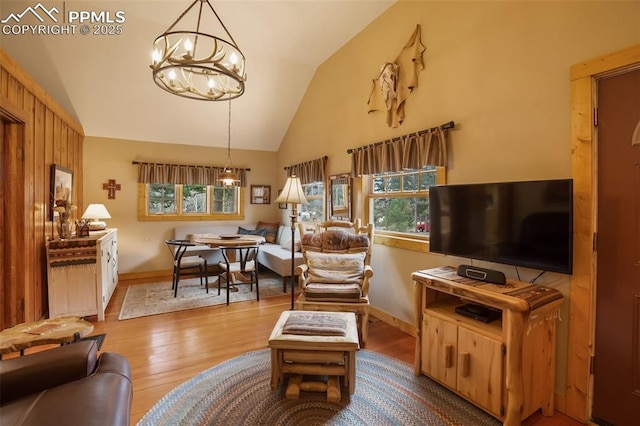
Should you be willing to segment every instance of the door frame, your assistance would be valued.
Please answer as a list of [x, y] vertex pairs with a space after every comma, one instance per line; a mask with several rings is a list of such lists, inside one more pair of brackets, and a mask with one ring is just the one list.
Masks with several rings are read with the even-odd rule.
[[[5, 209], [0, 225], [4, 236], [3, 247], [24, 247], [24, 204], [24, 188], [22, 183], [26, 181], [24, 174], [24, 149], [26, 134], [29, 123], [28, 116], [25, 112], [4, 99], [0, 99], [0, 122], [4, 136], [1, 160], [4, 175], [1, 184], [3, 188], [2, 195], [5, 204], [16, 206], [12, 209]], [[16, 324], [25, 321], [25, 315], [28, 308], [25, 304], [25, 273], [19, 262], [21, 256], [14, 250], [5, 250], [1, 253], [3, 269], [0, 279], [0, 298], [3, 314], [0, 318], [0, 330]]]
[[573, 274], [570, 281], [570, 292], [568, 344], [567, 381], [564, 413], [586, 423], [591, 417], [593, 385], [591, 370], [591, 361], [594, 351], [595, 317], [596, 257], [594, 247], [594, 240], [597, 229], [597, 155], [596, 128], [594, 124], [594, 110], [596, 106], [596, 80], [604, 75], [637, 67], [640, 63], [640, 44], [606, 55], [588, 61], [573, 65], [570, 71], [571, 87], [571, 155], [574, 196], [574, 217]]

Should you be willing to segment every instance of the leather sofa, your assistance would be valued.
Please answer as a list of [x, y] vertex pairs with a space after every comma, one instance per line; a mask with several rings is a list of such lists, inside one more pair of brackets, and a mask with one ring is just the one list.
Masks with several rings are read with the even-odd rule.
[[119, 354], [108, 352], [98, 354], [96, 341], [90, 340], [75, 343], [23, 356], [0, 361], [0, 425], [47, 425], [56, 424], [89, 426], [94, 425], [130, 425], [132, 394], [131, 369], [127, 359]]

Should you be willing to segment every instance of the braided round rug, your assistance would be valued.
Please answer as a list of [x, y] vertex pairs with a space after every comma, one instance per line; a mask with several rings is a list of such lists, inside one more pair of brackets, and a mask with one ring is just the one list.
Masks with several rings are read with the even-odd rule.
[[222, 363], [201, 373], [171, 391], [152, 407], [137, 424], [141, 426], [178, 425], [391, 425], [484, 425], [496, 426], [502, 423], [424, 376], [414, 376], [412, 365], [387, 356], [365, 350], [358, 350], [356, 358], [356, 391], [352, 396], [343, 388], [341, 401], [337, 403], [326, 403], [326, 393], [314, 392], [301, 392], [300, 400], [286, 400], [285, 395], [286, 383], [273, 391], [270, 386], [270, 349], [264, 349], [245, 354]]

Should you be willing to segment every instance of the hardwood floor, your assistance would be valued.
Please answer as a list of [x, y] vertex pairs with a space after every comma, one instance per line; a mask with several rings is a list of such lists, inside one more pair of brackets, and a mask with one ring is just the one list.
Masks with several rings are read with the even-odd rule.
[[[218, 306], [120, 321], [117, 319], [129, 282], [120, 282], [107, 309], [105, 321], [99, 322], [89, 318], [95, 325], [93, 334], [107, 333], [102, 350], [121, 353], [128, 358], [132, 368], [134, 391], [131, 424], [135, 424], [158, 400], [172, 389], [202, 371], [245, 352], [266, 348], [269, 334], [281, 312], [290, 308], [289, 296], [285, 295], [254, 301], [233, 303], [229, 306]], [[414, 358], [415, 338], [373, 317], [369, 325], [369, 336], [366, 349], [382, 353], [412, 364]], [[581, 423], [559, 413], [551, 417], [534, 414], [523, 424], [539, 426], [573, 426]]]

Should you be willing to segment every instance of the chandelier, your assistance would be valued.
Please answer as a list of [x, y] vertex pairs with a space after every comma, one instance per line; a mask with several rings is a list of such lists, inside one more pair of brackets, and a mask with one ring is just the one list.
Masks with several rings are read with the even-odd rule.
[[232, 166], [230, 146], [231, 140], [231, 102], [229, 99], [228, 125], [228, 139], [227, 156], [227, 160], [223, 168], [223, 170], [219, 175], [219, 179], [225, 187], [231, 187], [235, 183], [241, 181], [237, 173], [233, 171]]
[[[155, 39], [151, 67], [155, 83], [161, 88], [173, 94], [192, 99], [216, 101], [233, 99], [243, 95], [246, 80], [244, 55], [208, 0], [195, 0], [165, 32]], [[218, 35], [209, 34], [200, 27], [205, 25], [206, 14], [211, 17], [211, 11], [216, 18], [210, 20], [218, 31]], [[195, 29], [182, 29], [185, 24], [197, 11]]]

